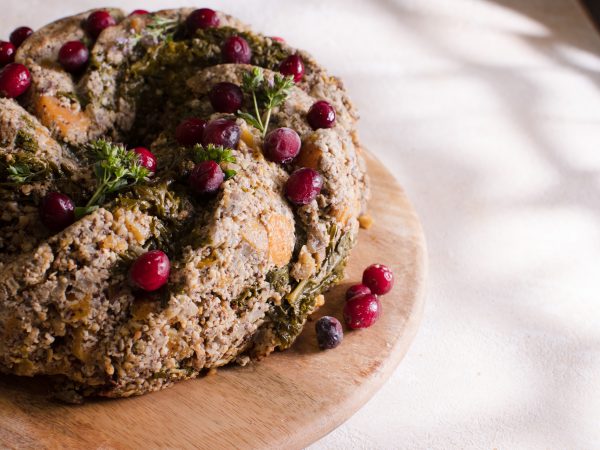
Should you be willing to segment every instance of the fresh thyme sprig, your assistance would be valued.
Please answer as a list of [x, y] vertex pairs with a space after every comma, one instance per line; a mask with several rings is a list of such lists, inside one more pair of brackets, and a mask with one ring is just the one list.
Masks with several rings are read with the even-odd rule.
[[291, 89], [294, 85], [293, 76], [285, 77], [280, 74], [275, 74], [274, 79], [272, 83], [265, 79], [262, 68], [254, 67], [251, 71], [247, 72], [243, 75], [242, 86], [243, 91], [252, 96], [254, 110], [252, 114], [246, 112], [238, 111], [238, 116], [245, 120], [249, 124], [260, 130], [264, 137], [267, 132], [273, 108], [277, 107], [284, 103], [289, 95]]
[[193, 148], [193, 158], [196, 163], [210, 160], [214, 161], [220, 165], [225, 175], [226, 179], [229, 179], [236, 175], [237, 171], [228, 167], [223, 167], [223, 164], [228, 163], [236, 163], [237, 161], [233, 155], [231, 149], [213, 145], [214, 144], [209, 144], [205, 147], [197, 143]]
[[168, 18], [160, 16], [155, 16], [152, 20], [152, 22], [148, 24], [146, 28], [148, 35], [158, 38], [164, 36], [167, 38], [173, 36], [177, 30], [179, 26], [179, 21], [176, 19]]
[[155, 15], [144, 29], [140, 33], [136, 34], [134, 38], [138, 41], [144, 40], [144, 42], [158, 43], [161, 39], [168, 40], [172, 39], [178, 29], [180, 24], [178, 20], [157, 15]]
[[149, 170], [141, 165], [138, 155], [132, 151], [128, 151], [124, 146], [112, 143], [103, 139], [100, 139], [89, 144], [89, 147], [97, 161], [94, 165], [94, 173], [98, 182], [98, 187], [90, 199], [85, 206], [76, 208], [76, 216], [81, 217], [95, 210], [104, 200], [107, 194], [111, 194], [136, 184], [147, 179], [150, 174]]

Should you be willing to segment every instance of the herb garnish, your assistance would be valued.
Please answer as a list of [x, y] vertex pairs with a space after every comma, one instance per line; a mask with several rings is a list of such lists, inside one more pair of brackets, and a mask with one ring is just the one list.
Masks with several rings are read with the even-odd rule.
[[177, 19], [173, 19], [160, 16], [155, 16], [150, 23], [146, 26], [146, 34], [158, 40], [162, 35], [167, 39], [173, 37], [179, 26], [179, 22]]
[[89, 147], [97, 161], [94, 165], [94, 173], [98, 182], [98, 186], [95, 192], [88, 202], [84, 207], [77, 207], [75, 211], [77, 218], [81, 217], [97, 209], [100, 204], [104, 201], [106, 195], [113, 193], [136, 184], [141, 181], [147, 180], [150, 173], [148, 169], [142, 166], [136, 153], [132, 151], [128, 151], [125, 147], [119, 144], [114, 144], [103, 139], [100, 139], [91, 143]]
[[242, 88], [245, 93], [252, 95], [254, 110], [252, 114], [240, 111], [237, 114], [249, 124], [259, 129], [264, 137], [267, 132], [273, 108], [280, 106], [288, 98], [290, 89], [294, 86], [293, 76], [285, 77], [280, 74], [275, 74], [274, 79], [272, 83], [265, 79], [262, 68], [254, 67], [251, 71], [247, 72], [243, 75]]
[[137, 33], [134, 37], [136, 43], [142, 40], [147, 43], [157, 43], [161, 41], [161, 38], [168, 41], [173, 39], [173, 37], [178, 30], [180, 22], [177, 19], [169, 18], [163, 16], [155, 15], [141, 32]]
[[[224, 163], [236, 163], [237, 161], [233, 155], [231, 149], [213, 145], [212, 143], [205, 147], [197, 143], [193, 148], [194, 155], [193, 158], [196, 163], [210, 160], [214, 161], [220, 165]], [[229, 179], [236, 175], [236, 171], [230, 168], [222, 167], [224, 173], [226, 178], [224, 179]]]
[[29, 165], [20, 163], [18, 163], [13, 165], [9, 165], [7, 168], [8, 175], [7, 180], [13, 183], [23, 184], [33, 180], [37, 176], [42, 174], [47, 171], [44, 169], [37, 171], [32, 171]]

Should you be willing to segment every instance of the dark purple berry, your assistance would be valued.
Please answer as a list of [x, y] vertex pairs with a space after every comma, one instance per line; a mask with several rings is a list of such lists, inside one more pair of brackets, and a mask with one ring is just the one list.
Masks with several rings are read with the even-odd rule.
[[185, 120], [178, 125], [175, 131], [175, 138], [180, 145], [188, 147], [202, 142], [203, 134], [207, 124], [206, 120], [192, 117]]
[[334, 317], [328, 316], [324, 316], [317, 321], [315, 325], [318, 343], [321, 349], [332, 349], [338, 346], [343, 341], [343, 331], [341, 323]]
[[352, 329], [367, 328], [374, 324], [379, 319], [381, 312], [381, 304], [379, 299], [376, 295], [370, 294], [361, 294], [349, 299], [344, 306], [344, 318], [348, 327]]
[[264, 151], [265, 155], [269, 160], [280, 163], [288, 163], [296, 157], [300, 151], [301, 145], [301, 141], [297, 132], [289, 128], [279, 128], [272, 131], [266, 136], [264, 144]]
[[42, 222], [50, 231], [57, 232], [63, 230], [75, 221], [75, 206], [72, 200], [67, 195], [57, 192], [49, 192], [43, 199], [40, 206], [40, 218]]
[[227, 82], [216, 83], [209, 93], [209, 97], [211, 104], [215, 111], [225, 113], [235, 113], [241, 108], [243, 100], [243, 93], [240, 87], [235, 84]]
[[358, 295], [366, 294], [370, 294], [372, 293], [370, 289], [366, 285], [362, 284], [356, 284], [352, 286], [346, 291], [346, 300], [348, 300]]
[[186, 21], [186, 25], [190, 33], [193, 34], [199, 29], [215, 28], [219, 26], [220, 21], [217, 14], [214, 10], [207, 8], [202, 8], [194, 11], [189, 15]]
[[334, 109], [328, 102], [324, 101], [318, 101], [312, 105], [307, 115], [307, 120], [311, 126], [314, 130], [324, 128], [332, 128], [335, 124], [336, 118], [336, 114]]
[[196, 193], [201, 195], [212, 194], [218, 191], [225, 178], [224, 173], [219, 164], [212, 160], [208, 160], [196, 164], [189, 177], [189, 182], [190, 186]]
[[304, 65], [302, 59], [299, 55], [295, 54], [288, 57], [280, 64], [279, 69], [280, 73], [286, 76], [293, 76], [295, 82], [298, 82], [302, 80], [305, 70]]
[[97, 39], [103, 30], [109, 27], [117, 25], [115, 19], [106, 11], [96, 11], [88, 16], [86, 23], [86, 29], [89, 34], [92, 38]]
[[10, 42], [4, 41], [0, 41], [0, 67], [14, 62], [16, 47]]
[[140, 255], [132, 265], [129, 272], [129, 278], [132, 285], [145, 291], [154, 291], [165, 285], [168, 281], [170, 270], [170, 262], [168, 257], [162, 250], [154, 250]]
[[81, 72], [87, 65], [89, 58], [89, 52], [87, 47], [80, 41], [71, 41], [64, 44], [59, 51], [59, 62], [66, 71], [73, 73]]
[[24, 26], [16, 29], [11, 33], [10, 37], [10, 41], [17, 49], [32, 33], [33, 35], [33, 30], [28, 27]]
[[227, 148], [236, 149], [240, 139], [241, 133], [241, 129], [234, 121], [224, 118], [220, 118], [209, 122], [204, 130], [203, 143], [205, 145], [211, 144]]
[[285, 193], [288, 199], [293, 203], [297, 205], [305, 205], [313, 201], [320, 192], [323, 185], [323, 178], [318, 172], [311, 168], [301, 168], [292, 173], [288, 179], [285, 186]]
[[386, 266], [379, 264], [373, 264], [365, 269], [363, 273], [363, 278], [362, 280], [363, 284], [369, 287], [373, 294], [379, 295], [383, 295], [387, 293], [392, 289], [394, 282], [394, 277], [392, 271]]
[[5, 66], [0, 72], [0, 96], [10, 98], [16, 98], [23, 94], [29, 87], [31, 83], [31, 76], [29, 70], [24, 65], [16, 63], [12, 63]]
[[249, 64], [252, 56], [252, 52], [248, 43], [245, 39], [239, 36], [232, 36], [225, 41], [222, 47], [222, 58], [225, 63], [245, 64]]

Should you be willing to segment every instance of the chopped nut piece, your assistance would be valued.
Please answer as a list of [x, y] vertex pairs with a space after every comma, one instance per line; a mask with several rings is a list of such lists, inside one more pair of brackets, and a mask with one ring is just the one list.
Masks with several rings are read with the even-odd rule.
[[320, 294], [315, 298], [315, 307], [318, 307], [316, 308], [323, 306], [325, 303], [325, 299], [324, 295]]
[[373, 224], [373, 219], [370, 215], [366, 214], [359, 216], [358, 219], [360, 226], [363, 229], [370, 229]]

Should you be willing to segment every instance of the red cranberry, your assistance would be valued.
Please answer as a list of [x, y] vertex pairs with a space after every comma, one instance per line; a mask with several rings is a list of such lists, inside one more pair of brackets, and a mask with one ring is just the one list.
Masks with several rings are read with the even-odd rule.
[[196, 164], [189, 177], [189, 183], [191, 188], [198, 194], [212, 194], [218, 191], [224, 180], [224, 173], [219, 164], [212, 160], [208, 160]]
[[142, 9], [137, 9], [133, 11], [132, 11], [129, 16], [131, 17], [132, 16], [141, 15], [145, 15], [149, 14], [149, 11]]
[[92, 38], [96, 39], [104, 29], [116, 25], [115, 19], [106, 11], [96, 11], [89, 15], [86, 22], [86, 29], [89, 34]]
[[11, 33], [10, 37], [10, 41], [17, 49], [32, 33], [33, 35], [33, 31], [31, 28], [23, 26], [16, 29]]
[[215, 28], [219, 26], [220, 22], [219, 18], [217, 14], [214, 10], [207, 8], [202, 8], [194, 11], [189, 15], [186, 21], [186, 25], [190, 33], [193, 34], [199, 29]]
[[362, 284], [358, 284], [351, 286], [346, 292], [346, 300], [348, 300], [354, 297], [355, 296], [365, 294], [370, 294], [372, 293], [370, 289], [366, 285]]
[[305, 71], [304, 64], [301, 57], [296, 54], [288, 56], [280, 65], [279, 68], [280, 73], [286, 76], [293, 76], [295, 82], [299, 82], [303, 77]]
[[142, 147], [137, 147], [132, 150], [138, 155], [140, 165], [144, 167], [154, 174], [156, 172], [157, 162], [155, 155], [151, 151], [146, 148]]
[[226, 113], [235, 113], [241, 108], [243, 100], [243, 93], [240, 87], [232, 83], [226, 82], [216, 83], [210, 91], [209, 96], [211, 104], [215, 111]]
[[299, 153], [301, 146], [301, 141], [297, 132], [289, 128], [279, 128], [272, 131], [266, 136], [264, 144], [264, 151], [267, 158], [274, 162], [283, 163], [288, 163], [294, 159]]
[[168, 256], [162, 251], [158, 250], [154, 250], [143, 254], [137, 258], [130, 268], [129, 277], [131, 284], [145, 291], [154, 291], [165, 285], [168, 280], [170, 272], [170, 262]]
[[386, 266], [379, 264], [373, 264], [365, 269], [363, 273], [363, 277], [362, 281], [364, 285], [368, 286], [372, 292], [377, 295], [383, 295], [389, 292], [392, 288], [394, 284], [394, 279], [392, 271]]
[[220, 118], [209, 122], [204, 130], [203, 143], [205, 145], [211, 144], [228, 148], [235, 149], [239, 142], [241, 134], [241, 129], [234, 121], [224, 118]]
[[379, 299], [376, 295], [370, 294], [362, 294], [352, 298], [346, 302], [343, 313], [345, 321], [348, 327], [352, 329], [367, 328], [374, 324], [380, 316], [381, 312], [381, 304]]
[[277, 36], [271, 36], [271, 40], [281, 43], [285, 43], [286, 42], [284, 38]]
[[343, 331], [341, 323], [335, 317], [327, 316], [323, 316], [315, 324], [315, 328], [320, 349], [332, 349], [338, 346], [343, 341]]
[[288, 199], [293, 203], [297, 205], [304, 205], [308, 204], [314, 200], [320, 192], [323, 185], [323, 178], [318, 172], [311, 168], [301, 168], [292, 173], [288, 179], [285, 186], [285, 192]]
[[203, 134], [207, 124], [207, 121], [193, 117], [185, 120], [178, 125], [175, 131], [175, 138], [180, 145], [188, 147], [202, 142]]
[[65, 70], [72, 73], [76, 73], [82, 71], [88, 63], [89, 55], [88, 48], [80, 41], [71, 41], [64, 44], [59, 51], [59, 61]]
[[14, 62], [16, 47], [12, 43], [5, 41], [0, 41], [0, 67]]
[[336, 114], [334, 109], [328, 102], [324, 101], [318, 101], [312, 105], [307, 115], [307, 119], [312, 128], [316, 130], [322, 128], [332, 128], [335, 124], [336, 118]]
[[16, 63], [11, 63], [4, 67], [0, 72], [0, 96], [11, 98], [15, 98], [20, 96], [29, 88], [31, 81], [31, 76], [29, 70], [24, 65]]
[[60, 231], [72, 224], [75, 220], [75, 206], [73, 202], [68, 196], [58, 192], [49, 192], [43, 199], [40, 206], [40, 218], [43, 224], [50, 230], [54, 232]]
[[226, 40], [222, 47], [222, 58], [224, 63], [249, 64], [252, 56], [252, 52], [248, 43], [245, 39], [239, 36], [232, 36]]

